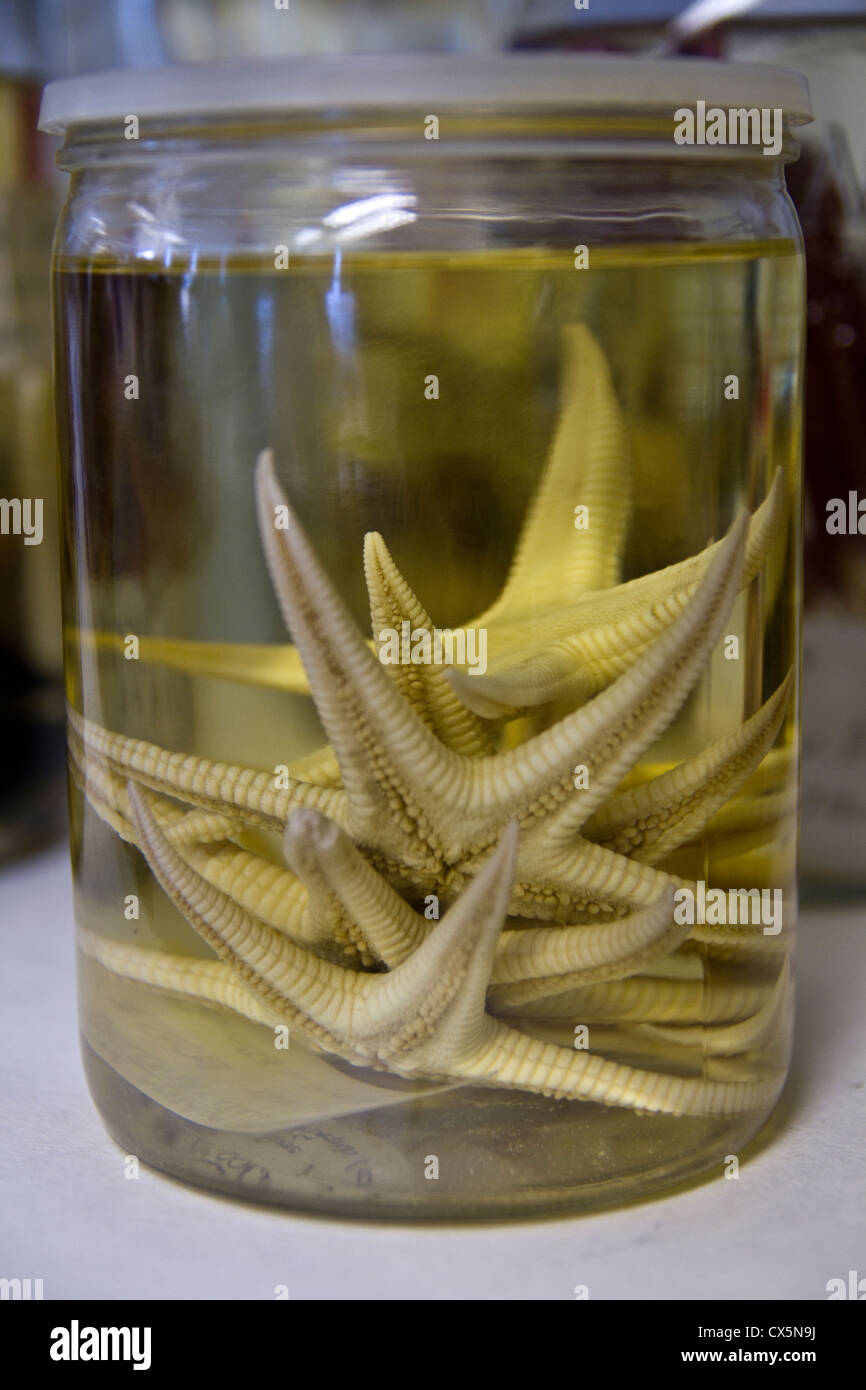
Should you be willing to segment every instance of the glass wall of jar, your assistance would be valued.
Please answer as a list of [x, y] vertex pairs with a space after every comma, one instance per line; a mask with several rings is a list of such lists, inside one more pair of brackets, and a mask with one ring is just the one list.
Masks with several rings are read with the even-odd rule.
[[[95, 79], [47, 89], [42, 124], [65, 130], [70, 187], [54, 261], [58, 412], [64, 467], [67, 677], [83, 1050], [92, 1091], [111, 1133], [145, 1162], [202, 1185], [300, 1207], [380, 1216], [475, 1216], [603, 1206], [721, 1167], [763, 1124], [783, 1086], [789, 1050], [796, 843], [802, 248], [783, 173], [809, 102], [796, 75], [770, 70], [513, 54], [507, 58], [255, 64]], [[706, 142], [706, 110], [760, 107], [767, 117], [724, 145]]]

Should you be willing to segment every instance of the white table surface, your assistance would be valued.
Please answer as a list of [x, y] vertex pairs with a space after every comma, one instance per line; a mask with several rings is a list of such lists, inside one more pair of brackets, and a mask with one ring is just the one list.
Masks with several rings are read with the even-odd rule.
[[689, 1191], [619, 1212], [502, 1226], [417, 1228], [298, 1217], [201, 1194], [143, 1168], [137, 1182], [124, 1180], [121, 1152], [107, 1136], [88, 1095], [79, 1058], [75, 1007], [71, 894], [66, 849], [58, 848], [0, 872], [0, 927], [4, 940], [0, 1020], [3, 1136], [0, 1157], [0, 1276], [44, 1279], [44, 1298], [270, 1299], [276, 1284], [288, 1285], [291, 1299], [571, 1299], [576, 1284], [588, 1285], [590, 1299], [825, 1299], [828, 1279], [866, 1273], [866, 1087], [866, 905], [811, 908], [803, 914], [798, 963], [797, 1045], [792, 1075], [774, 1118], [741, 1165], [739, 1180], [715, 1180]]

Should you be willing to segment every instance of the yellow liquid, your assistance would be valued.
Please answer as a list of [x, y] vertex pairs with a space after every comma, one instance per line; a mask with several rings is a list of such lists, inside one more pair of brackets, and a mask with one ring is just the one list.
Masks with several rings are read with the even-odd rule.
[[[468, 624], [498, 596], [548, 452], [559, 412], [562, 328], [586, 322], [605, 352], [630, 443], [629, 531], [619, 564], [623, 582], [691, 556], [726, 531], [740, 504], [755, 510], [781, 467], [790, 497], [798, 497], [801, 260], [791, 243], [742, 246], [625, 247], [594, 253], [591, 273], [574, 269], [571, 251], [442, 255], [345, 255], [341, 262], [296, 258], [284, 273], [246, 262], [159, 271], [63, 263], [56, 267], [61, 439], [67, 475], [66, 612], [68, 699], [106, 729], [201, 757], [273, 771], [327, 742], [280, 619], [257, 538], [251, 473], [259, 450], [273, 446], [281, 477], [325, 568], [369, 637], [361, 550], [365, 531], [381, 531], [400, 569], [438, 626]], [[81, 955], [81, 1023], [90, 1084], [110, 1130], [142, 1159], [192, 1181], [264, 1200], [348, 1213], [425, 1217], [506, 1214], [631, 1200], [700, 1172], [719, 1172], [767, 1118], [765, 1110], [710, 1118], [655, 1115], [502, 1089], [407, 1080], [311, 1053], [294, 1031], [287, 1051], [275, 1048], [273, 1028], [120, 976]], [[795, 884], [796, 691], [774, 749], [704, 831], [659, 866], [708, 887], [781, 890], [785, 930], [746, 954], [689, 943], [645, 974], [677, 980], [677, 1014], [657, 1018], [631, 986], [601, 992], [586, 1017], [592, 1051], [645, 1070], [715, 1079], [758, 1080], [785, 1070], [791, 1014], [784, 999], [757, 1043], [720, 1054], [717, 1029], [747, 1020], [778, 994], [796, 915]], [[754, 713], [798, 662], [796, 504], [760, 575], [737, 599], [726, 630], [740, 639], [736, 660], [719, 647], [680, 714], [625, 779], [632, 786], [689, 759]], [[73, 846], [79, 923], [109, 939], [201, 959], [212, 954], [159, 888], [145, 862], [73, 788]], [[564, 713], [543, 709], [499, 728], [499, 747], [514, 746]], [[535, 1014], [528, 1027], [569, 1047], [574, 1021]], [[247, 831], [244, 844], [279, 863], [279, 838]], [[438, 1156], [440, 1178], [425, 1178], [427, 1156]], [[126, 660], [129, 635], [139, 638], [138, 659]]]

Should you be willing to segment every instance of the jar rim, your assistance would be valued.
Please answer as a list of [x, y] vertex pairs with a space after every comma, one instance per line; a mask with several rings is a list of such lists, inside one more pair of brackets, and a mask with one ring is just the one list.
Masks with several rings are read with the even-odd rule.
[[622, 58], [614, 55], [516, 52], [500, 54], [389, 54], [248, 59], [209, 64], [180, 64], [161, 68], [109, 71], [50, 82], [44, 90], [39, 122], [41, 131], [63, 135], [73, 128], [126, 120], [131, 114], [160, 121], [241, 113], [253, 118], [280, 114], [419, 110], [505, 110], [512, 113], [560, 111], [577, 114], [603, 111], [632, 118], [636, 111], [674, 113], [675, 109], [692, 106], [781, 109], [790, 127], [813, 120], [807, 80], [795, 70], [766, 64], [735, 64], [703, 59]]

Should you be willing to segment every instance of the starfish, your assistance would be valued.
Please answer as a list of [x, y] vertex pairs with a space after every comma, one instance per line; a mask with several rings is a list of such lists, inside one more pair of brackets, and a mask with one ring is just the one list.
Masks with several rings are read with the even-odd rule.
[[[291, 815], [284, 842], [285, 855], [295, 874], [227, 841], [207, 847], [200, 840], [222, 840], [231, 829], [230, 821], [206, 812], [185, 813], [162, 797], [154, 801], [154, 812], [165, 834], [189, 867], [276, 930], [323, 950], [334, 944], [341, 954], [358, 954], [365, 965], [380, 961], [390, 968], [404, 961], [432, 928], [372, 868], [347, 836], [331, 823], [335, 837], [327, 855], [320, 854], [326, 871], [299, 868], [298, 827], [321, 814], [311, 809]], [[617, 923], [570, 928], [547, 928], [541, 923], [507, 932], [499, 943], [492, 979], [497, 999], [531, 998], [575, 984], [618, 977], [670, 953], [689, 932], [673, 926], [670, 894], [662, 892], [654, 903]], [[123, 838], [137, 843], [123, 779], [85, 757], [76, 732], [70, 731], [70, 750], [75, 770], [92, 804]], [[779, 694], [760, 713], [763, 743], [778, 721]]]
[[[319, 713], [339, 763], [342, 785], [325, 787], [297, 780], [278, 792], [267, 774], [205, 762], [107, 733], [73, 717], [72, 729], [84, 739], [85, 754], [118, 775], [133, 775], [158, 792], [179, 793], [200, 807], [270, 828], [282, 828], [291, 809], [318, 808], [350, 834], [397, 886], [417, 897], [433, 891], [447, 900], [455, 895], [511, 817], [524, 827], [511, 911], [525, 917], [576, 921], [575, 914], [613, 913], [640, 907], [658, 896], [663, 879], [653, 868], [583, 838], [578, 831], [682, 705], [719, 633], [740, 579], [744, 523], [740, 518], [712, 562], [692, 602], [634, 666], [587, 705], [514, 750], [472, 758], [445, 747], [412, 709], [372, 653], [321, 567], [275, 479], [270, 457], [264, 454], [258, 465], [258, 495], [264, 548], [282, 609], [306, 662]], [[724, 746], [725, 776], [719, 781], [720, 756], [712, 750], [661, 785], [652, 812], [667, 827], [665, 846], [675, 843], [677, 822], [686, 838], [701, 827], [701, 803], [707, 818], [747, 775], [777, 731], [785, 701], [782, 690], [747, 725], [734, 745]], [[576, 792], [572, 781], [575, 764], [587, 768], [589, 786]], [[291, 518], [288, 530], [274, 528], [277, 511]], [[635, 833], [644, 813], [632, 827], [619, 823], [619, 834]]]
[[[578, 836], [579, 828], [681, 707], [719, 635], [740, 582], [745, 522], [740, 516], [710, 567], [693, 603], [637, 662], [593, 701], [518, 748], [487, 756], [466, 757], [443, 745], [409, 706], [373, 654], [321, 566], [275, 477], [272, 457], [265, 453], [257, 466], [257, 494], [263, 547], [278, 601], [305, 665], [321, 721], [339, 764], [342, 786], [328, 814], [398, 880], [409, 870], [413, 889], [452, 894], [512, 817], [523, 827], [515, 896], [523, 901], [515, 910], [544, 916], [562, 905], [554, 895], [565, 894], [582, 907], [600, 899], [612, 906], [632, 907], [658, 894], [658, 879], [631, 861], [626, 865]], [[574, 766], [587, 767], [589, 787], [575, 792]], [[275, 528], [277, 517], [288, 518], [288, 527]]]
[[[259, 1022], [287, 1021], [299, 1030], [308, 1045], [362, 1065], [411, 1077], [465, 1081], [488, 1086], [506, 1086], [557, 1098], [582, 1099], [672, 1114], [722, 1114], [761, 1106], [779, 1091], [781, 1074], [746, 1082], [722, 1082], [647, 1072], [532, 1037], [494, 1018], [486, 1009], [486, 991], [510, 893], [518, 839], [516, 823], [507, 826], [498, 845], [451, 910], [401, 964], [385, 974], [353, 971], [322, 959], [262, 925], [186, 865], [151, 815], [141, 791], [130, 781], [128, 792], [131, 812], [150, 867], [171, 900], [232, 971], [233, 1005]], [[306, 821], [293, 832], [315, 865], [321, 849], [327, 854], [335, 828], [320, 818]], [[226, 989], [213, 989], [214, 973], [211, 961], [188, 965], [184, 993], [230, 1002]]]
[[[163, 798], [152, 798], [154, 818], [185, 864], [268, 927], [314, 947], [332, 957], [345, 960], [357, 953], [364, 964], [379, 962], [391, 968], [404, 962], [433, 929], [380, 877], [341, 830], [312, 809], [291, 814], [284, 839], [285, 856], [297, 875], [227, 842], [213, 848], [198, 844], [196, 837], [223, 836], [229, 823], [206, 812], [185, 813]], [[638, 969], [650, 970], [681, 943], [690, 930], [674, 924], [670, 884], [654, 903], [616, 923], [571, 928], [534, 926], [504, 932], [498, 942], [490, 983], [494, 1010], [560, 993], [571, 986], [615, 979]], [[123, 838], [138, 843], [129, 806], [128, 790], [117, 775], [84, 762], [74, 732], [70, 741], [73, 764], [93, 806]], [[304, 833], [320, 822], [330, 830], [327, 840], [321, 832], [316, 861], [304, 853]], [[105, 947], [98, 958], [112, 962], [124, 973], [123, 962], [129, 959], [127, 948], [107, 957], [114, 947]], [[154, 983], [155, 956], [148, 952], [148, 978]], [[169, 989], [178, 969], [173, 965], [164, 978]], [[759, 934], [752, 947], [763, 947], [767, 939]]]
[[[579, 451], [583, 496], [616, 541], [612, 553], [595, 539], [565, 567], [573, 616], [586, 596], [618, 632], [615, 663], [578, 676], [584, 656], [569, 650], [566, 681], [545, 690], [590, 700], [515, 747], [504, 747], [498, 727], [511, 706], [472, 710], [463, 689], [481, 678], [429, 668], [384, 668], [373, 652], [382, 627], [433, 628], [378, 532], [366, 537], [363, 555], [375, 643], [368, 643], [328, 579], [277, 481], [270, 452], [258, 459], [256, 492], [263, 547], [274, 587], [329, 744], [293, 764], [285, 785], [263, 771], [215, 763], [112, 733], [70, 711], [70, 762], [94, 809], [123, 838], [138, 846], [167, 895], [222, 959], [196, 963], [82, 934], [83, 949], [117, 973], [233, 1009], [258, 1022], [293, 1020], [307, 1041], [349, 1061], [418, 1076], [480, 1082], [682, 1113], [721, 1113], [761, 1102], [780, 1078], [717, 1091], [661, 1074], [635, 1073], [627, 1082], [601, 1057], [587, 1058], [538, 1037], [538, 1029], [574, 1016], [657, 1030], [702, 1022], [731, 1031], [716, 1053], [756, 1035], [769, 1007], [762, 983], [706, 990], [685, 938], [728, 956], [771, 951], [762, 934], [676, 926], [672, 914], [673, 877], [655, 866], [697, 835], [763, 763], [784, 719], [791, 677], [739, 729], [642, 785], [618, 791], [623, 778], [684, 705], [727, 619], [736, 593], [761, 565], [780, 521], [780, 482], [750, 522], [740, 515], [725, 539], [661, 575], [617, 585], [623, 516], [622, 429], [605, 366], [585, 329], [571, 334], [571, 357], [583, 363], [581, 389], [599, 403], [599, 422]], [[547, 473], [503, 595], [486, 615], [504, 631], [529, 633], [529, 605], [520, 595], [538, 564], [539, 592], [554, 633], [565, 620], [536, 545], [567, 482], [565, 459], [576, 444], [578, 415], [566, 406]], [[419, 997], [439, 999], [445, 961], [453, 963], [454, 984], [428, 1034], [416, 1019], [417, 1051], [400, 1043]], [[248, 837], [259, 831], [284, 831], [287, 868], [256, 851]], [[432, 893], [449, 908], [442, 922], [427, 922], [411, 905]], [[498, 864], [496, 912], [480, 911], [478, 895]], [[325, 1012], [306, 1007], [318, 980], [331, 1003]], [[456, 1042], [471, 996], [471, 1046]], [[616, 597], [640, 585], [638, 609]], [[530, 1079], [513, 1059], [535, 1058]], [[278, 962], [276, 973], [257, 972], [262, 960]]]
[[[662, 570], [606, 589], [577, 593], [570, 603], [554, 605], [533, 616], [508, 600], [514, 580], [510, 577], [494, 619], [485, 613], [469, 626], [488, 629], [489, 671], [480, 675], [455, 669], [448, 674], [453, 687], [469, 708], [488, 719], [506, 718], [546, 704], [586, 700], [620, 674], [684, 609], [722, 542], [717, 542], [699, 554]], [[772, 488], [749, 522], [740, 587], [748, 585], [761, 568], [780, 527], [786, 505], [782, 473], [778, 470]]]
[[[111, 819], [118, 832], [138, 843], [157, 878], [187, 919], [221, 955], [229, 971], [217, 974], [213, 963], [167, 962], [151, 951], [136, 960], [133, 948], [89, 942], [89, 949], [107, 967], [187, 995], [221, 1003], [260, 1023], [287, 1018], [301, 1025], [305, 1039], [348, 1060], [400, 1070], [401, 1074], [511, 1085], [554, 1095], [601, 1099], [651, 1109], [673, 1107], [674, 1114], [758, 1103], [772, 1083], [732, 1083], [734, 1090], [719, 1089], [720, 1082], [681, 1083], [673, 1093], [666, 1078], [663, 1104], [657, 1093], [665, 1074], [633, 1073], [601, 1058], [574, 1058], [574, 1051], [501, 1025], [477, 1024], [487, 1041], [457, 1059], [432, 1036], [413, 1058], [397, 1057], [393, 1037], [380, 1038], [371, 1053], [362, 1034], [340, 1032], [329, 1015], [304, 1013], [304, 993], [274, 999], [274, 980], [249, 973], [250, 959], [212, 933], [225, 920], [241, 924], [241, 941], [253, 940], [255, 960], [295, 953], [292, 980], [315, 984], [325, 970], [341, 999], [362, 985], [349, 982], [373, 978], [305, 950], [297, 938], [325, 947], [336, 923], [354, 921], [343, 937], [389, 967], [388, 979], [409, 977], [408, 966], [426, 950], [441, 969], [441, 956], [427, 948], [431, 938], [450, 943], [469, 909], [448, 913], [449, 932], [421, 920], [336, 825], [311, 806], [289, 813], [285, 851], [298, 876], [288, 883], [286, 872], [226, 843], [215, 855], [200, 846], [200, 837], [221, 836], [232, 826], [224, 811], [233, 809], [212, 794], [213, 778], [245, 790], [233, 800], [249, 814], [261, 780], [209, 768], [205, 778], [197, 762], [110, 735], [94, 736], [78, 718], [72, 728], [72, 755], [85, 777], [91, 802]], [[485, 967], [483, 992], [495, 1011], [532, 1016], [534, 1000], [542, 1017], [555, 1018], [578, 1006], [581, 1018], [594, 1016], [588, 985], [626, 975], [675, 949], [687, 933], [674, 927], [669, 883], [650, 905], [617, 923], [579, 928], [532, 928], [503, 932], [507, 893]], [[715, 785], [710, 810], [732, 781], [744, 777], [777, 728], [786, 692], [781, 689], [741, 732], [659, 782], [669, 803], [690, 832], [688, 790]], [[143, 783], [182, 791], [203, 803], [202, 809], [188, 813], [161, 800], [159, 817], [147, 810], [133, 781], [121, 788], [117, 766], [136, 770]], [[286, 912], [279, 929], [245, 909], [238, 881], [249, 864], [255, 871], [245, 876], [253, 905], [260, 910], [275, 877], [280, 889], [270, 897]], [[735, 560], [722, 555], [703, 583], [710, 596], [707, 611], [726, 576], [730, 588], [736, 575]], [[356, 654], [379, 690], [386, 678], [357, 633]], [[352, 621], [338, 609], [338, 598], [307, 555], [308, 567], [323, 584], [329, 617]], [[684, 641], [685, 618], [662, 640], [669, 657]], [[401, 996], [394, 1026], [402, 1030], [412, 1013], [414, 995]], [[269, 460], [260, 463], [260, 492], [270, 497], [274, 485]], [[628, 808], [618, 801], [607, 828], [627, 820]], [[332, 724], [336, 748], [343, 746], [342, 718], [335, 715]], [[645, 1000], [636, 1015], [645, 1021], [660, 1016]], [[690, 640], [708, 621], [705, 616], [687, 626]], [[232, 888], [231, 895], [219, 888], [215, 863]], [[530, 1071], [511, 1067], [516, 1047]], [[758, 990], [753, 1007], [759, 1012], [764, 1003]], [[612, 1005], [608, 998], [600, 1017], [609, 1017]], [[79, 742], [80, 735], [93, 754], [90, 760]], [[294, 544], [306, 544], [295, 525]], [[460, 901], [476, 902], [467, 889]], [[296, 889], [306, 884], [306, 903]], [[270, 869], [271, 882], [263, 881], [263, 869]], [[631, 716], [628, 710], [621, 712], [628, 728]], [[341, 808], [348, 821], [352, 803]], [[629, 862], [611, 850], [605, 855]], [[644, 987], [658, 995], [657, 983]], [[647, 810], [645, 796], [636, 809]]]

